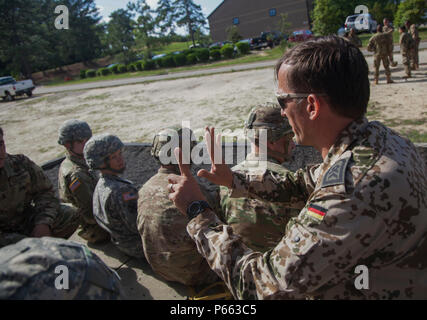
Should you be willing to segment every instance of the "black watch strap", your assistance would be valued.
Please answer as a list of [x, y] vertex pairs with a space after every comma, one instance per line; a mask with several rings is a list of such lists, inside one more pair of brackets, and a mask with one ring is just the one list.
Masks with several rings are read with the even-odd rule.
[[206, 201], [202, 200], [200, 201], [194, 201], [187, 207], [187, 211], [186, 211], [188, 219], [191, 220], [208, 208], [210, 208], [210, 206]]

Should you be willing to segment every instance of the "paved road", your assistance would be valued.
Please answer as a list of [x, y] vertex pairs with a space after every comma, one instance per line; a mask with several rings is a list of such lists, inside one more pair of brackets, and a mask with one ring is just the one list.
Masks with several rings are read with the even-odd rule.
[[[245, 64], [222, 67], [216, 68], [191, 71], [187, 71], [161, 75], [138, 77], [104, 81], [98, 81], [96, 82], [61, 86], [45, 87], [41, 86], [36, 88], [34, 91], [35, 94], [40, 94], [55, 93], [67, 91], [92, 89], [97, 88], [102, 88], [116, 86], [162, 80], [180, 78], [228, 72], [247, 70], [260, 68], [273, 67], [277, 60], [270, 60], [267, 61]], [[427, 42], [420, 42], [420, 49], [427, 49]], [[365, 56], [370, 56], [373, 54], [365, 49], [361, 49]], [[394, 53], [400, 53], [400, 47], [396, 44], [394, 47]]]

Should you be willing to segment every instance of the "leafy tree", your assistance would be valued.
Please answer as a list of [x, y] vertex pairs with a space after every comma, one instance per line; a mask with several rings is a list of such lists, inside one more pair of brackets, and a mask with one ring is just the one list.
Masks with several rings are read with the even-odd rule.
[[317, 0], [315, 3], [314, 9], [312, 13], [313, 26], [313, 30], [316, 34], [325, 35], [331, 34], [335, 34], [339, 28], [344, 24], [345, 18], [349, 15], [354, 14], [354, 10], [357, 5], [359, 1], [349, 0]]
[[201, 28], [206, 24], [206, 20], [203, 14], [200, 6], [196, 4], [191, 0], [173, 0], [172, 6], [174, 11], [173, 18], [176, 23], [177, 27], [186, 26], [188, 29], [189, 34], [194, 46], [195, 44], [195, 39], [194, 35], [197, 28]]
[[394, 23], [396, 26], [400, 25], [404, 25], [405, 21], [409, 20], [412, 23], [418, 24], [427, 22], [425, 16], [427, 12], [427, 9], [425, 0], [407, 0], [400, 3], [397, 10], [395, 17]]
[[174, 25], [174, 9], [171, 3], [171, 0], [159, 0], [158, 3], [157, 7], [155, 11], [156, 15], [155, 24], [159, 27], [161, 35], [173, 33], [175, 28]]
[[119, 58], [123, 64], [127, 64], [132, 61], [135, 55], [131, 50], [132, 47], [135, 43], [135, 38], [133, 32], [133, 25], [132, 14], [128, 10], [122, 9], [118, 9], [110, 14], [111, 19], [108, 24], [107, 31], [108, 29], [108, 39], [109, 45], [111, 49], [113, 54], [120, 53]]
[[237, 26], [233, 25], [234, 26], [231, 26], [226, 29], [227, 35], [227, 40], [232, 42], [235, 43], [243, 39], [244, 38], [240, 35], [239, 30]]

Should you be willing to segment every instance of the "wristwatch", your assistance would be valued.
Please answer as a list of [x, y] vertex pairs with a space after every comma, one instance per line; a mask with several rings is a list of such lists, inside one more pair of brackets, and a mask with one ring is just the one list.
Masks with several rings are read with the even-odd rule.
[[194, 201], [187, 207], [187, 211], [186, 211], [188, 219], [191, 220], [208, 208], [211, 208], [207, 202], [202, 200], [200, 201]]

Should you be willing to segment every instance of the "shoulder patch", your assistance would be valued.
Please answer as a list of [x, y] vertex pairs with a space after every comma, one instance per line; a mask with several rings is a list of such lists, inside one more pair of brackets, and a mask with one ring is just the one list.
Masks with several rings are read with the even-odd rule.
[[345, 171], [350, 157], [348, 157], [344, 159], [341, 159], [338, 161], [330, 168], [328, 170], [325, 174], [322, 180], [321, 187], [321, 188], [331, 186], [344, 184], [345, 182]]
[[320, 206], [312, 204], [310, 204], [307, 209], [306, 214], [315, 219], [318, 221], [322, 221], [328, 210]]
[[75, 178], [71, 183], [69, 186], [71, 192], [74, 192], [81, 184], [81, 183], [78, 178]]
[[126, 192], [122, 194], [122, 197], [125, 202], [132, 200], [134, 200], [138, 198], [138, 195], [134, 192], [130, 191], [132, 192]]

